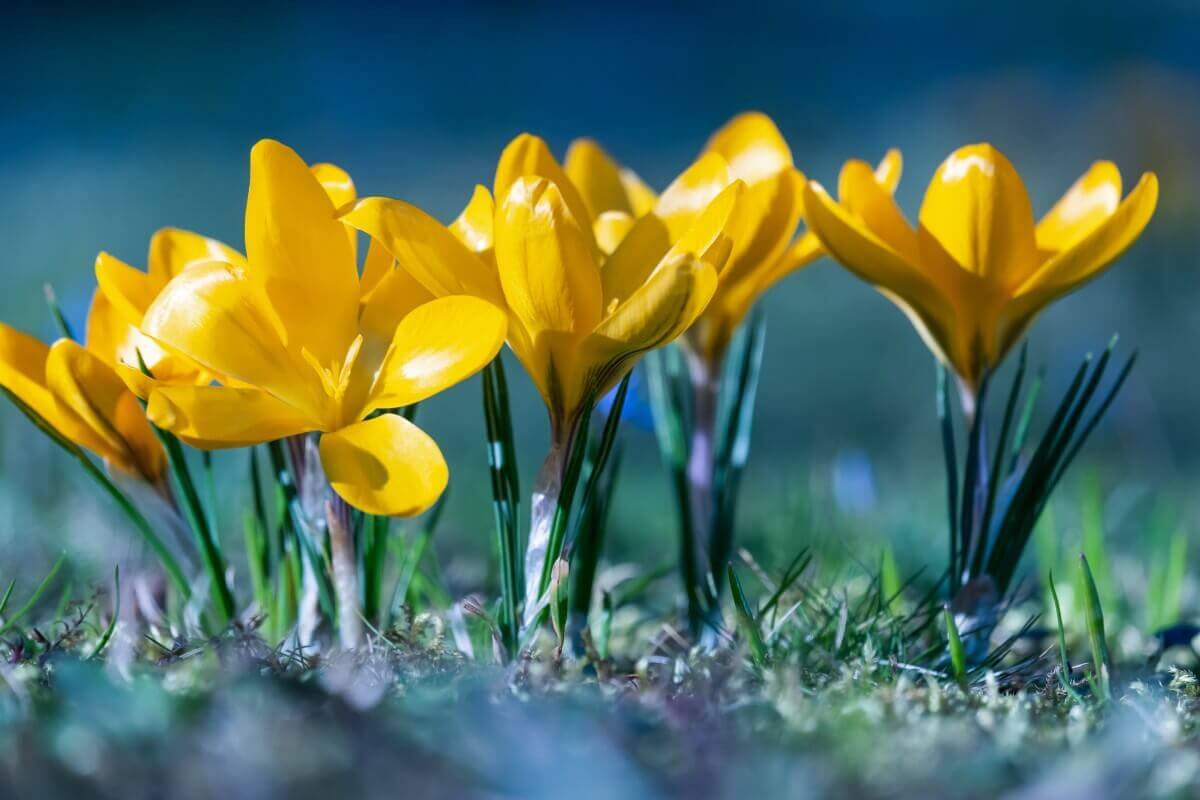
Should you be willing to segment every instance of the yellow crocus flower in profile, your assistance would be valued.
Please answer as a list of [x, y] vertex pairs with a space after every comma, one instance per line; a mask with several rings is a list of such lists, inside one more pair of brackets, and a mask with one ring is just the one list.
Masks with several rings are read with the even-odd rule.
[[[731, 250], [726, 228], [743, 186], [729, 181], [724, 161], [718, 156], [696, 162], [645, 212], [648, 200], [636, 178], [613, 171], [609, 187], [581, 181], [582, 190], [552, 156], [543, 139], [524, 133], [507, 146], [499, 161], [492, 194], [480, 186], [459, 218], [448, 229], [415, 207], [398, 200], [367, 197], [342, 219], [380, 241], [404, 268], [435, 296], [464, 291], [504, 305], [509, 309], [509, 344], [532, 378], [549, 409], [555, 441], [564, 447], [587, 404], [617, 384], [643, 353], [674, 340], [696, 320], [716, 289], [717, 271]], [[635, 199], [627, 201], [622, 193], [632, 190]], [[579, 145], [594, 154], [594, 144]]]
[[803, 196], [809, 225], [833, 256], [849, 270], [876, 287], [908, 315], [932, 351], [958, 375], [966, 411], [971, 415], [982, 380], [996, 367], [1045, 306], [1097, 276], [1137, 239], [1155, 211], [1158, 189], [1156, 175], [1147, 172], [1123, 201], [1120, 173], [1111, 162], [1096, 162], [1037, 223], [1024, 185], [1010, 161], [988, 143], [959, 148], [939, 166], [925, 194], [916, 228], [910, 224], [865, 163], [847, 162], [839, 179], [839, 202], [835, 202], [819, 184], [810, 181]]
[[63, 438], [94, 453], [116, 470], [139, 477], [160, 490], [166, 464], [164, 453], [137, 400], [128, 390], [107, 361], [91, 349], [92, 343], [86, 348], [69, 339], [60, 339], [51, 346], [0, 322], [0, 384]]
[[[566, 479], [567, 459], [580, 424], [597, 398], [617, 384], [645, 352], [673, 341], [695, 321], [716, 291], [717, 274], [732, 248], [726, 229], [744, 186], [728, 179], [726, 162], [716, 153], [701, 160], [677, 179], [651, 207], [637, 180], [613, 170], [603, 180], [574, 182], [541, 139], [524, 133], [506, 147], [498, 164], [492, 193], [478, 186], [470, 203], [449, 229], [403, 201], [373, 197], [359, 202], [343, 219], [382, 243], [401, 266], [436, 296], [466, 291], [508, 307], [508, 343], [540, 391], [549, 411], [552, 445], [534, 486], [526, 556], [525, 625], [531, 624], [542, 606], [541, 589], [558, 554], [549, 551], [552, 519]], [[584, 143], [573, 149], [573, 169], [580, 158], [597, 156], [598, 148]]]
[[400, 415], [376, 412], [420, 402], [486, 366], [503, 344], [507, 324], [503, 310], [472, 295], [432, 298], [401, 271], [388, 268], [365, 299], [349, 230], [337, 218], [337, 207], [317, 177], [292, 149], [267, 139], [253, 147], [245, 229], [246, 255], [243, 263], [216, 260], [188, 267], [168, 283], [145, 312], [140, 330], [169, 352], [179, 354], [234, 385], [155, 385], [146, 411], [154, 424], [204, 448], [237, 447], [314, 431], [322, 433], [319, 450], [323, 467], [334, 490], [351, 505], [375, 515], [412, 515], [429, 507], [443, 491], [449, 472], [435, 441]]

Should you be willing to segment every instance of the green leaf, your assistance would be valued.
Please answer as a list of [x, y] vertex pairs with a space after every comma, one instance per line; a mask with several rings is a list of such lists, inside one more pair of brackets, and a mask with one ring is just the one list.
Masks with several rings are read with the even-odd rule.
[[9, 632], [37, 603], [53, 582], [66, 558], [65, 554], [61, 554], [50, 570], [27, 601], [0, 625], [0, 636]]
[[1085, 615], [1092, 656], [1093, 680], [1100, 696], [1106, 700], [1110, 698], [1110, 683], [1112, 667], [1106, 637], [1102, 605], [1086, 556], [1080, 553], [1080, 568], [1084, 584]]
[[943, 606], [943, 618], [945, 626], [953, 678], [965, 692], [968, 688], [966, 657], [965, 650], [953, 615], [949, 606]]
[[114, 568], [114, 579], [113, 610], [110, 620], [92, 653], [88, 656], [88, 660], [93, 660], [99, 657], [108, 644], [114, 632], [120, 616], [121, 599], [119, 565]]
[[755, 620], [740, 583], [732, 564], [726, 566], [726, 574], [740, 630], [746, 638], [750, 648], [752, 660], [757, 667], [764, 667], [767, 661], [767, 651], [761, 632]]

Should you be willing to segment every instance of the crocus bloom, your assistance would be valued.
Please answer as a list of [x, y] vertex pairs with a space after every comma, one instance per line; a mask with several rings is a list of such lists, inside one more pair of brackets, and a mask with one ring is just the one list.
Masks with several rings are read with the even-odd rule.
[[104, 251], [97, 256], [95, 270], [98, 283], [88, 315], [87, 336], [89, 346], [113, 365], [132, 390], [144, 399], [148, 394], [150, 382], [141, 370], [141, 363], [145, 364], [155, 379], [171, 383], [208, 384], [214, 377], [194, 362], [179, 354], [166, 351], [158, 343], [139, 332], [146, 310], [170, 280], [190, 266], [216, 260], [234, 264], [244, 263], [244, 257], [226, 245], [191, 232], [175, 229], [164, 229], [155, 233], [150, 242], [147, 272], [143, 272]]
[[[169, 352], [140, 331], [146, 311], [168, 282], [190, 266], [218, 261], [241, 267], [245, 266], [245, 256], [222, 242], [185, 230], [167, 228], [158, 231], [151, 238], [146, 272], [141, 271], [105, 251], [96, 258], [95, 269], [98, 287], [89, 310], [87, 329], [89, 348], [113, 364], [132, 391], [145, 400], [155, 383], [205, 385], [218, 378], [178, 352]], [[311, 170], [335, 207], [344, 206], [356, 200], [356, 190], [349, 174], [335, 164], [322, 163], [312, 165]], [[390, 268], [390, 260], [382, 250], [371, 249], [359, 284], [363, 294], [368, 294]], [[352, 252], [357, 249], [357, 235], [353, 229], [346, 229]], [[142, 369], [143, 363], [152, 377], [148, 377]]]
[[1147, 172], [1123, 201], [1120, 173], [1111, 162], [1096, 162], [1036, 224], [1025, 186], [1010, 162], [990, 144], [959, 148], [940, 165], [926, 191], [915, 229], [907, 220], [865, 163], [848, 162], [839, 179], [839, 202], [835, 202], [818, 183], [809, 182], [804, 197], [808, 223], [832, 255], [851, 271], [875, 286], [908, 315], [932, 351], [957, 374], [968, 413], [972, 413], [981, 382], [1021, 337], [1040, 310], [1098, 275], [1135, 241], [1153, 215], [1158, 191], [1156, 175]]
[[477, 187], [469, 205], [448, 229], [415, 207], [398, 200], [366, 198], [342, 219], [382, 242], [400, 265], [436, 296], [465, 291], [509, 308], [509, 344], [534, 381], [548, 407], [557, 441], [568, 436], [586, 403], [615, 386], [641, 355], [678, 337], [699, 316], [716, 287], [717, 271], [728, 255], [730, 243], [724, 231], [743, 187], [725, 179], [724, 161], [717, 156], [699, 161], [658, 198], [654, 210], [634, 220], [635, 207], [619, 209], [629, 225], [603, 247], [594, 231], [605, 226], [604, 214], [615, 209], [600, 207], [594, 217], [585, 196], [558, 163], [542, 140], [524, 133], [504, 150], [497, 169], [494, 190], [499, 206], [485, 187]]
[[416, 403], [462, 380], [486, 365], [503, 345], [506, 323], [503, 311], [478, 297], [454, 296], [432, 299], [403, 272], [389, 268], [365, 300], [351, 239], [322, 183], [292, 149], [265, 139], [253, 147], [245, 233], [246, 257], [243, 263], [216, 260], [191, 266], [172, 279], [145, 311], [141, 332], [233, 385], [157, 385], [150, 394], [148, 415], [155, 424], [205, 448], [241, 446], [314, 431], [321, 432], [320, 459], [334, 490], [351, 505], [373, 514], [412, 515], [430, 506], [443, 491], [449, 472], [434, 440], [398, 414], [376, 412]]
[[68, 339], [60, 339], [51, 346], [0, 323], [0, 384], [65, 439], [94, 453], [116, 470], [139, 477], [160, 488], [165, 468], [165, 455], [136, 398], [130, 393], [107, 361], [92, 350]]
[[[593, 402], [622, 379], [645, 352], [673, 341], [694, 322], [711, 298], [731, 244], [725, 230], [743, 188], [740, 182], [730, 183], [723, 157], [711, 153], [678, 178], [649, 211], [649, 198], [632, 176], [614, 170], [576, 185], [539, 138], [524, 133], [508, 145], [499, 161], [492, 194], [478, 186], [470, 203], [448, 230], [418, 209], [400, 201], [377, 198], [362, 200], [343, 219], [383, 243], [399, 264], [436, 296], [467, 291], [509, 308], [508, 342], [544, 398], [550, 415], [552, 447], [535, 484], [526, 565], [525, 623], [529, 623], [539, 608], [537, 596], [554, 510], [562, 488], [567, 456], [581, 419]], [[584, 143], [572, 163], [597, 156], [598, 148]]]

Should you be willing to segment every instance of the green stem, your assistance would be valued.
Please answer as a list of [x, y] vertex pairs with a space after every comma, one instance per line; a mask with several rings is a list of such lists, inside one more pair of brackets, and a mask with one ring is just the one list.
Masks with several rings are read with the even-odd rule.
[[235, 603], [225, 579], [225, 564], [213, 535], [199, 495], [190, 476], [185, 455], [179, 442], [175, 437], [155, 427], [156, 432], [167, 454], [173, 484], [183, 499], [183, 511], [197, 541], [205, 568], [216, 599], [221, 623], [228, 624], [235, 616]]

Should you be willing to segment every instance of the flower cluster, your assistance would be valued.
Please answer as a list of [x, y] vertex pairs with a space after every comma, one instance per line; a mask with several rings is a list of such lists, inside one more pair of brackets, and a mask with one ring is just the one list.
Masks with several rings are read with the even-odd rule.
[[264, 139], [251, 152], [243, 250], [174, 228], [154, 234], [146, 273], [101, 252], [84, 344], [64, 338], [49, 347], [7, 326], [0, 327], [0, 385], [62, 437], [96, 454], [113, 468], [159, 484], [166, 462], [152, 425], [201, 450], [236, 447], [317, 433], [321, 466], [332, 488], [350, 505], [375, 515], [413, 515], [431, 506], [446, 485], [449, 470], [435, 442], [396, 410], [425, 400], [486, 367], [506, 341], [546, 402], [555, 443], [568, 443], [582, 418], [647, 352], [676, 340], [710, 375], [718, 372], [731, 338], [753, 304], [774, 282], [828, 253], [903, 309], [934, 353], [957, 375], [967, 402], [1048, 303], [1095, 277], [1136, 239], [1154, 212], [1158, 183], [1150, 173], [1122, 200], [1120, 174], [1110, 162], [1097, 162], [1038, 223], [1014, 166], [990, 144], [959, 148], [935, 171], [914, 227], [892, 199], [902, 166], [896, 150], [875, 167], [853, 159], [841, 171], [836, 199], [796, 169], [788, 144], [768, 116], [739, 115], [714, 135], [700, 156], [659, 194], [589, 140], [575, 141], [560, 165], [542, 139], [523, 133], [502, 151], [490, 190], [479, 185], [461, 215], [447, 226], [403, 199], [357, 196], [351, 177], [333, 164], [307, 165], [293, 149]]

